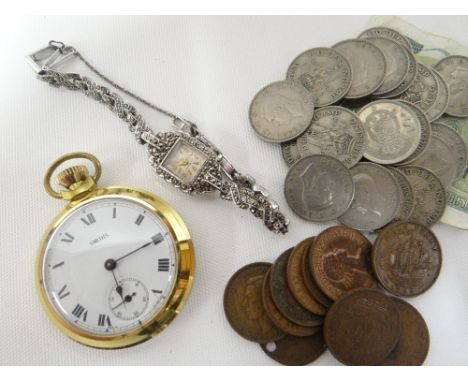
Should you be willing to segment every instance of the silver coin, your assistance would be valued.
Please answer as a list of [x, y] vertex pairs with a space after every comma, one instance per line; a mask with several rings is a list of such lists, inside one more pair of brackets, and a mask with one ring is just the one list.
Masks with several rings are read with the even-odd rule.
[[449, 104], [447, 108], [446, 113], [452, 116], [461, 117], [468, 117], [468, 57], [457, 55], [449, 56], [439, 61], [434, 67], [447, 82], [449, 89]]
[[447, 108], [449, 103], [449, 92], [448, 85], [442, 76], [435, 70], [432, 71], [436, 77], [438, 84], [439, 92], [436, 100], [433, 106], [429, 108], [426, 112], [427, 117], [431, 122], [437, 119], [443, 115]]
[[392, 98], [400, 95], [406, 91], [412, 85], [416, 78], [417, 74], [417, 62], [412, 52], [408, 49], [404, 48], [407, 58], [409, 62], [409, 68], [408, 72], [403, 81], [397, 88], [387, 93], [381, 95], [376, 98]]
[[410, 107], [417, 117], [420, 124], [421, 130], [421, 137], [417, 147], [414, 153], [409, 157], [405, 160], [394, 165], [399, 166], [404, 165], [414, 160], [418, 157], [424, 152], [428, 145], [430, 140], [431, 134], [431, 124], [426, 115], [420, 108], [411, 103], [407, 101], [399, 100], [401, 102]]
[[409, 220], [417, 222], [427, 226], [431, 226], [439, 220], [443, 214], [446, 204], [446, 192], [443, 185], [436, 175], [427, 169], [415, 166], [401, 167], [401, 171], [405, 174], [413, 189], [415, 200], [415, 206]]
[[311, 221], [327, 221], [335, 219], [345, 213], [349, 207], [353, 198], [354, 192], [354, 185], [353, 180], [349, 171], [340, 161], [332, 157], [321, 155], [312, 155], [303, 158], [296, 162], [290, 169], [285, 180], [284, 191], [286, 199], [291, 209], [299, 216], [304, 219]]
[[404, 80], [409, 70], [409, 61], [408, 56], [402, 46], [393, 40], [383, 37], [369, 37], [365, 39], [375, 44], [384, 54], [386, 62], [386, 70], [384, 80], [382, 84], [373, 94], [378, 96], [389, 92], [397, 88]]
[[304, 52], [295, 58], [289, 67], [287, 73], [287, 78], [299, 82], [308, 90], [312, 93], [314, 101], [315, 107], [323, 107], [335, 103], [346, 95], [350, 88], [352, 80], [352, 75], [351, 66], [344, 56], [334, 49], [328, 48], [315, 48]]
[[378, 47], [369, 41], [356, 39], [349, 39], [336, 44], [332, 47], [340, 52], [350, 63], [353, 75], [351, 86], [345, 97], [351, 99], [364, 97], [373, 93], [381, 86], [384, 80], [386, 68], [386, 63], [384, 55]]
[[411, 185], [406, 177], [399, 169], [389, 166], [387, 167], [392, 173], [400, 187], [401, 191], [401, 202], [400, 207], [396, 216], [393, 221], [407, 220], [411, 215], [414, 208], [414, 194]]
[[402, 46], [411, 51], [411, 45], [408, 39], [403, 35], [397, 31], [393, 29], [385, 27], [373, 27], [362, 32], [358, 37], [359, 38], [380, 37], [384, 37], [393, 40], [398, 43]]
[[384, 226], [394, 219], [398, 212], [400, 207], [400, 197], [401, 192], [397, 181], [390, 171], [382, 166], [372, 163], [362, 162], [350, 169], [355, 186], [355, 196], [347, 212], [339, 218], [340, 222], [349, 227], [361, 230], [375, 230]]
[[301, 158], [301, 156], [298, 150], [297, 145], [297, 140], [281, 143], [281, 150], [283, 158], [289, 167], [290, 166], [291, 166], [297, 161]]
[[349, 168], [353, 166], [362, 158], [366, 143], [366, 135], [359, 117], [351, 111], [343, 107], [337, 106], [328, 106], [316, 110], [311, 124], [304, 133], [297, 140], [297, 148], [301, 157], [313, 154], [319, 154], [328, 155], [337, 158]]
[[409, 163], [409, 165], [421, 167], [429, 170], [437, 176], [446, 189], [455, 181], [457, 174], [457, 166], [452, 153], [448, 144], [439, 138], [434, 134], [432, 134], [429, 144], [424, 153], [415, 160]]
[[410, 87], [404, 93], [400, 95], [401, 99], [412, 103], [419, 107], [425, 112], [431, 108], [436, 102], [438, 94], [438, 84], [437, 79], [431, 69], [421, 63], [417, 63], [417, 73], [416, 78]]
[[362, 122], [367, 136], [367, 146], [364, 152], [364, 157], [373, 162], [383, 164], [391, 164], [401, 162], [415, 152], [421, 137], [421, 127], [417, 117], [410, 107], [400, 102], [391, 100], [379, 100], [371, 103], [359, 110], [358, 115]]
[[456, 173], [455, 180], [457, 180], [463, 176], [466, 170], [468, 157], [468, 154], [465, 143], [461, 135], [455, 130], [449, 126], [439, 122], [432, 122], [432, 131], [433, 135], [439, 138], [445, 142], [449, 147], [452, 154], [457, 168]]
[[270, 142], [278, 143], [292, 140], [304, 132], [312, 120], [314, 109], [313, 97], [311, 93], [300, 84], [290, 81], [280, 81], [271, 84], [260, 90], [255, 96], [250, 106], [249, 113], [249, 117], [251, 125], [259, 137], [264, 140]]

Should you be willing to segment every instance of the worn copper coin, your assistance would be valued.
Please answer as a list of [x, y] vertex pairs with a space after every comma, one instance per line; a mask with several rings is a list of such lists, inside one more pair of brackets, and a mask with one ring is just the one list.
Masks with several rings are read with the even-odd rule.
[[302, 326], [295, 323], [286, 318], [278, 309], [272, 299], [271, 294], [271, 284], [270, 269], [264, 279], [262, 294], [264, 307], [267, 313], [271, 320], [279, 329], [288, 334], [299, 337], [312, 335], [322, 330], [321, 326], [311, 327]]
[[262, 292], [263, 281], [265, 275], [271, 267], [271, 263], [257, 262], [245, 266], [240, 269], [232, 276], [227, 285], [224, 294], [224, 308], [227, 319], [234, 330], [240, 335], [248, 340], [261, 343], [265, 343], [282, 338], [286, 334], [275, 326], [266, 313], [263, 305]]
[[306, 365], [316, 360], [327, 349], [323, 337], [323, 333], [320, 329], [316, 334], [306, 337], [297, 337], [289, 335], [277, 341], [266, 344], [261, 344], [262, 350], [272, 359], [284, 365], [291, 366], [301, 366]]
[[367, 288], [374, 288], [378, 285], [372, 274], [370, 260], [371, 249], [372, 245], [360, 232], [350, 228], [341, 226], [336, 226], [327, 229], [317, 236], [309, 254], [311, 272], [317, 284], [326, 295], [333, 300], [336, 300], [346, 292], [350, 290], [362, 287]]
[[286, 274], [289, 257], [292, 251], [292, 247], [280, 255], [274, 263], [271, 269], [271, 294], [274, 302], [278, 309], [291, 321], [299, 325], [312, 327], [321, 325], [323, 322], [323, 317], [314, 314], [302, 307], [302, 306], [295, 298], [289, 289], [288, 286]]
[[399, 342], [395, 348], [380, 365], [385, 366], [418, 366], [423, 364], [429, 351], [430, 339], [428, 328], [424, 319], [418, 311], [412, 306], [406, 302], [398, 298], [392, 298], [398, 309], [400, 317], [401, 327], [401, 334]]
[[327, 309], [320, 304], [309, 292], [305, 284], [302, 273], [303, 257], [308, 251], [314, 240], [314, 238], [310, 238], [300, 242], [293, 250], [289, 257], [287, 268], [287, 278], [289, 289], [299, 303], [305, 308], [311, 312], [318, 315], [325, 315]]
[[435, 282], [440, 272], [442, 260], [442, 253], [440, 245], [433, 232], [423, 225], [409, 222], [398, 222], [384, 229], [379, 235], [372, 249], [372, 264], [376, 277], [384, 288], [395, 295], [408, 297], [418, 295], [428, 290]]
[[324, 336], [326, 344], [335, 358], [347, 365], [375, 365], [381, 363], [395, 347], [400, 337], [401, 329], [399, 313], [396, 305], [391, 298], [378, 291], [369, 289], [356, 289], [346, 294], [332, 306], [327, 314], [324, 325]]

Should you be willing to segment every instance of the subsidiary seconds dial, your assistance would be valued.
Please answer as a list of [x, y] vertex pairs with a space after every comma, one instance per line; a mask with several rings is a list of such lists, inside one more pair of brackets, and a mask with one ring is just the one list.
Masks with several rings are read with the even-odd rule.
[[176, 249], [171, 234], [161, 218], [142, 203], [134, 200], [118, 197], [105, 197], [80, 206], [62, 221], [52, 235], [48, 243], [43, 264], [43, 279], [47, 297], [59, 315], [78, 331], [100, 336], [113, 336], [129, 332], [143, 326], [163, 308], [174, 286], [177, 273], [177, 262]]

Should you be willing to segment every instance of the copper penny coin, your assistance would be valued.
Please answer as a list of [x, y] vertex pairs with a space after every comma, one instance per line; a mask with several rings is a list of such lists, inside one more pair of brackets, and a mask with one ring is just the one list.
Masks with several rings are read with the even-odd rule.
[[318, 332], [322, 330], [321, 326], [309, 327], [298, 325], [291, 321], [286, 318], [278, 309], [274, 303], [271, 294], [271, 285], [270, 270], [265, 277], [263, 287], [263, 301], [264, 307], [268, 315], [274, 324], [284, 332], [291, 335], [296, 336], [309, 336]]
[[308, 252], [309, 249], [315, 238], [309, 238], [296, 245], [289, 257], [287, 268], [287, 280], [289, 288], [291, 292], [299, 303], [305, 308], [311, 312], [318, 315], [325, 315], [327, 309], [320, 304], [309, 292], [306, 286], [302, 275], [303, 255]]
[[272, 359], [284, 365], [291, 366], [301, 366], [306, 365], [314, 361], [327, 349], [323, 337], [323, 333], [321, 329], [314, 335], [306, 337], [297, 337], [289, 335], [277, 341], [266, 344], [261, 344], [262, 350]]
[[324, 336], [326, 344], [335, 358], [346, 365], [375, 365], [381, 363], [395, 347], [400, 338], [401, 329], [399, 311], [392, 299], [381, 292], [371, 289], [360, 288], [349, 292], [340, 298], [330, 309], [327, 314], [324, 325]]
[[311, 295], [322, 305], [327, 308], [333, 304], [333, 300], [329, 299], [320, 289], [313, 278], [310, 270], [309, 261], [309, 254], [312, 252], [310, 247], [309, 250], [303, 254], [302, 263], [303, 263], [302, 268], [302, 274], [305, 285]]
[[423, 364], [429, 350], [430, 340], [428, 328], [425, 321], [419, 312], [413, 306], [402, 300], [397, 298], [393, 298], [400, 314], [401, 330], [401, 336], [399, 342], [395, 348], [380, 365], [387, 366], [418, 366]]
[[265, 275], [271, 267], [271, 263], [261, 262], [257, 262], [245, 266], [238, 270], [230, 279], [225, 289], [224, 296], [224, 308], [227, 319], [232, 328], [241, 336], [251, 341], [262, 343], [266, 343], [280, 339], [286, 334], [276, 327], [266, 313], [263, 305], [262, 292], [263, 282]]
[[274, 303], [284, 316], [293, 322], [299, 325], [312, 327], [321, 325], [323, 322], [323, 317], [314, 314], [302, 307], [302, 306], [295, 298], [288, 286], [286, 274], [289, 257], [292, 252], [293, 248], [290, 248], [279, 256], [271, 268], [271, 293]]
[[439, 242], [431, 230], [421, 224], [409, 222], [400, 222], [391, 225], [384, 229], [379, 235], [372, 250], [372, 265], [377, 278], [384, 288], [393, 294], [401, 296], [414, 296], [423, 293], [433, 285], [440, 272], [442, 260], [442, 252]]
[[327, 229], [317, 236], [309, 254], [311, 272], [314, 279], [321, 290], [325, 294], [332, 300], [336, 300], [344, 293], [350, 290], [358, 288], [375, 288], [377, 283], [373, 276], [370, 261], [371, 250], [372, 246], [365, 236], [358, 231], [348, 227], [340, 226], [336, 226]]

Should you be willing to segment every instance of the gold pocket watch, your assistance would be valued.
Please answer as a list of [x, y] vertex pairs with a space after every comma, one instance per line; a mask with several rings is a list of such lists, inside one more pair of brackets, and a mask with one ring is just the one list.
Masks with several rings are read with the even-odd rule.
[[[43, 236], [39, 250], [36, 280], [41, 301], [49, 317], [59, 329], [72, 339], [89, 346], [100, 348], [122, 348], [138, 344], [154, 336], [164, 329], [181, 310], [189, 294], [192, 285], [194, 269], [194, 249], [188, 229], [179, 214], [168, 204], [154, 195], [142, 190], [126, 187], [97, 187], [102, 168], [96, 157], [87, 153], [73, 153], [59, 157], [48, 170], [44, 180], [45, 189], [52, 197], [68, 200], [69, 204], [52, 222]], [[85, 165], [69, 167], [57, 175], [57, 182], [64, 188], [58, 192], [51, 187], [50, 180], [55, 170], [64, 162], [76, 158], [85, 158], [95, 165], [95, 174], [91, 177]]]

